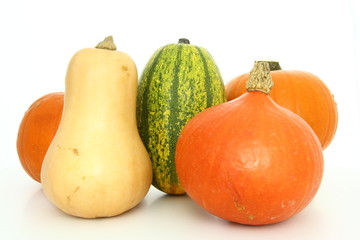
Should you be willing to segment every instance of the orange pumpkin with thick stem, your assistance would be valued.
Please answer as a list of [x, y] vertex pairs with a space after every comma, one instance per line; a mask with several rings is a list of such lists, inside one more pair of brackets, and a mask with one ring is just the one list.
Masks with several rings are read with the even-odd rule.
[[274, 223], [286, 220], [299, 212], [308, 205], [315, 195], [320, 185], [323, 172], [323, 156], [320, 142], [311, 127], [298, 115], [276, 104], [267, 93], [271, 87], [271, 78], [269, 72], [265, 71], [268, 67], [267, 63], [256, 63], [247, 85], [248, 92], [233, 100], [207, 109], [198, 114], [187, 123], [180, 134], [177, 144], [175, 161], [177, 174], [182, 185], [189, 196], [199, 205], [212, 214], [229, 221], [250, 225], [261, 225]]
[[40, 174], [43, 160], [49, 146], [58, 128], [62, 114], [64, 99], [64, 92], [56, 92], [47, 94], [35, 101], [26, 112], [22, 120], [18, 131], [17, 142], [17, 150], [20, 161], [24, 169], [30, 177], [41, 183]]
[[[294, 112], [303, 118], [312, 128], [314, 130], [320, 141], [323, 149], [329, 146], [335, 135], [338, 122], [338, 117], [337, 106], [333, 96], [329, 89], [321, 79], [311, 73], [297, 70], [282, 70], [278, 62], [272, 61], [266, 61], [270, 64], [271, 75], [274, 82], [274, 87], [270, 93], [270, 97], [278, 104]], [[227, 100], [229, 101], [238, 97], [245, 93], [246, 93], [246, 82], [249, 76], [249, 73], [245, 73], [235, 78], [226, 84], [226, 92]]]

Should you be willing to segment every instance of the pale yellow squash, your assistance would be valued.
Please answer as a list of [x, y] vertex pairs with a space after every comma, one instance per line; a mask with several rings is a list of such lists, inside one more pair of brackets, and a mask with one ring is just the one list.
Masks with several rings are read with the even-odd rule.
[[96, 47], [79, 50], [72, 58], [67, 69], [64, 106], [62, 118], [57, 132], [44, 159], [41, 173], [42, 185], [43, 190], [48, 199], [61, 210], [70, 215], [86, 218], [109, 217], [118, 215], [132, 208], [142, 201], [149, 189], [152, 181], [152, 168], [148, 154], [139, 136], [136, 123], [137, 68], [134, 62], [127, 54], [117, 51], [110, 37]]

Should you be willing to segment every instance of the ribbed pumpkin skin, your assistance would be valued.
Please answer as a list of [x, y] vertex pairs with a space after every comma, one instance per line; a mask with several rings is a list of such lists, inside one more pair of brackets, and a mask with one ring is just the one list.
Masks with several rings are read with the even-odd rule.
[[[333, 96], [328, 88], [318, 77], [311, 73], [303, 71], [293, 70], [278, 70], [270, 72], [274, 83], [274, 87], [270, 93], [270, 97], [278, 104], [292, 111], [302, 117], [312, 128], [318, 137], [321, 143], [323, 149], [329, 146], [335, 135], [338, 122], [338, 117], [337, 106]], [[226, 84], [226, 94], [228, 101], [232, 100], [246, 93], [246, 82], [248, 79], [249, 73], [247, 73], [235, 78]]]
[[19, 127], [17, 139], [17, 150], [20, 162], [21, 162], [22, 166], [28, 175], [38, 182], [41, 182], [40, 175], [42, 165], [44, 157], [53, 138], [58, 128], [62, 114], [64, 99], [64, 92], [56, 92], [47, 94], [36, 100], [28, 109], [23, 118]]
[[180, 132], [189, 119], [201, 111], [207, 108], [221, 103], [226, 101], [225, 94], [224, 84], [219, 71], [212, 57], [206, 49], [197, 46], [183, 43], [169, 44], [158, 49], [152, 56], [146, 66], [140, 78], [137, 100], [137, 118], [140, 135], [149, 153], [153, 166], [153, 185], [160, 190], [169, 194], [183, 194], [185, 191], [180, 184], [176, 173], [174, 159], [177, 139]]

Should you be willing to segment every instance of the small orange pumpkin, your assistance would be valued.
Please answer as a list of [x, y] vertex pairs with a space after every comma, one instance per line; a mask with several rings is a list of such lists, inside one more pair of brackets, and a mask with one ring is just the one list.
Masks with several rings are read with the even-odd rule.
[[267, 93], [271, 88], [271, 78], [266, 63], [256, 63], [249, 79], [247, 88], [249, 92], [233, 100], [204, 110], [191, 119], [184, 127], [177, 142], [175, 159], [176, 169], [180, 182], [191, 199], [210, 213], [226, 220], [249, 225], [259, 225], [275, 223], [286, 220], [299, 212], [307, 206], [315, 195], [320, 185], [323, 173], [323, 156], [320, 142], [313, 130], [301, 117], [287, 109], [283, 108], [273, 101]]
[[29, 176], [41, 183], [40, 175], [42, 163], [48, 148], [56, 132], [60, 122], [64, 101], [64, 92], [56, 92], [54, 93], [47, 94], [35, 101], [26, 112], [20, 124], [17, 139], [17, 152], [22, 166]]
[[[274, 87], [270, 93], [270, 97], [278, 104], [294, 112], [300, 116], [312, 127], [319, 139], [324, 150], [330, 144], [333, 139], [337, 129], [338, 119], [337, 105], [331, 92], [321, 79], [311, 73], [297, 70], [282, 70], [278, 62], [270, 61], [264, 61], [269, 63], [272, 77], [274, 83]], [[226, 95], [228, 100], [234, 99], [246, 93], [246, 82], [249, 76], [249, 73], [245, 73], [235, 78], [226, 84]]]

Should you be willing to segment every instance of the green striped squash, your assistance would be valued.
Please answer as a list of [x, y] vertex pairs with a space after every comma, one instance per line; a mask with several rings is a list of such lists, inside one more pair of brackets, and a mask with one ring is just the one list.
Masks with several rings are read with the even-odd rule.
[[195, 115], [206, 108], [222, 103], [226, 101], [224, 84], [218, 68], [209, 52], [201, 47], [193, 45], [186, 39], [180, 39], [178, 44], [169, 44], [158, 49], [152, 56], [148, 62], [140, 78], [137, 99], [137, 119], [139, 132], [151, 158], [153, 167], [153, 186], [162, 191], [169, 194], [184, 194], [185, 192], [178, 179], [175, 167], [175, 150], [178, 137], [185, 124]]

